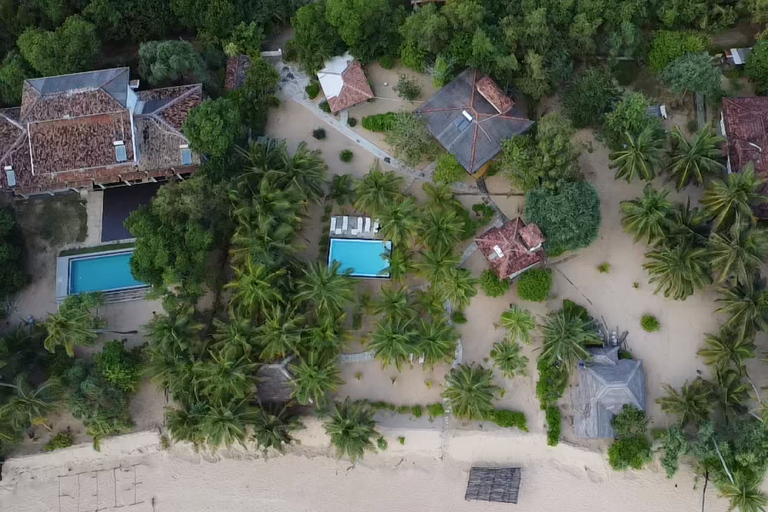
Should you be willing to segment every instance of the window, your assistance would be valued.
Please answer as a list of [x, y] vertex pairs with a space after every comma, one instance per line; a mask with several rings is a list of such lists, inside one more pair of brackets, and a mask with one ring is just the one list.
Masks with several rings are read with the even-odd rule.
[[192, 153], [187, 144], [185, 144], [180, 146], [181, 155], [181, 159], [182, 165], [192, 165]]
[[126, 148], [124, 142], [124, 141], [117, 141], [113, 142], [113, 146], [114, 145], [116, 161], [120, 163], [128, 161]]
[[15, 173], [12, 166], [8, 165], [3, 167], [6, 175], [6, 178], [8, 187], [15, 187], [17, 183]]

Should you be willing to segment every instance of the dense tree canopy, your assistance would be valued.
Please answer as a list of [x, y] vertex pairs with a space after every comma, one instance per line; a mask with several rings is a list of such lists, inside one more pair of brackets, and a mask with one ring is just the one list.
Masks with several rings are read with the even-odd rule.
[[99, 55], [101, 44], [95, 26], [79, 16], [68, 17], [62, 26], [53, 31], [48, 31], [38, 28], [29, 28], [18, 38], [18, 46], [21, 54], [39, 74], [49, 76], [91, 70]]

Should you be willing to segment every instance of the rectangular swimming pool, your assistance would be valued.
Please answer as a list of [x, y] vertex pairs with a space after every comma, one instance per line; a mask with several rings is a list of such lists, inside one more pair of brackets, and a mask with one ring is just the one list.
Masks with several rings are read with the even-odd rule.
[[340, 271], [352, 269], [352, 276], [359, 277], [376, 277], [389, 278], [389, 273], [381, 274], [390, 265], [385, 256], [391, 249], [392, 245], [391, 241], [373, 240], [345, 239], [334, 238], [330, 240], [329, 257], [329, 265], [334, 261], [338, 261], [341, 265]]
[[71, 295], [85, 292], [100, 291], [110, 291], [143, 287], [147, 285], [135, 279], [131, 273], [130, 262], [133, 251], [112, 252], [105, 254], [97, 254], [78, 256], [69, 260], [69, 271], [68, 294]]

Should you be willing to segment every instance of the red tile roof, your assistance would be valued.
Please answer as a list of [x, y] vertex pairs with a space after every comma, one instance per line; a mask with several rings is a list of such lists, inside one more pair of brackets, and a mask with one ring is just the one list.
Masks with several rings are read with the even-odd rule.
[[489, 76], [485, 75], [479, 80], [475, 84], [476, 89], [500, 114], [504, 114], [514, 106], [514, 101], [505, 94], [500, 88]]
[[540, 245], [546, 240], [536, 224], [526, 225], [519, 217], [498, 228], [493, 228], [489, 230], [476, 240], [479, 249], [487, 259], [491, 267], [501, 279], [513, 277], [525, 270], [540, 263], [545, 255]]
[[333, 114], [374, 97], [373, 92], [369, 84], [361, 63], [353, 60], [341, 74], [343, 85], [341, 92], [336, 96], [327, 100]]
[[252, 64], [250, 58], [246, 55], [240, 54], [235, 57], [228, 58], [226, 66], [225, 83], [225, 90], [230, 91], [238, 88], [244, 85], [246, 76]]
[[[756, 172], [768, 178], [768, 158], [763, 158], [763, 152], [768, 150], [768, 97], [737, 97], [723, 99], [722, 107], [723, 120], [727, 142], [722, 149], [728, 158], [733, 171], [739, 171], [749, 162], [754, 162]], [[768, 205], [761, 205], [755, 212], [760, 218], [768, 218]], [[763, 194], [768, 196], [768, 184], [763, 189]]]

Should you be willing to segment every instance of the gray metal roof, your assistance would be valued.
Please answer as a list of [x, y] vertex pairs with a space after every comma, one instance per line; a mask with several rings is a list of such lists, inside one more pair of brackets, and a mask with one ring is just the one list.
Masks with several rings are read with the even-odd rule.
[[472, 467], [470, 471], [467, 487], [465, 495], [465, 500], [474, 500], [517, 504], [521, 479], [521, 468], [517, 467]]
[[96, 89], [101, 88], [118, 101], [124, 107], [126, 106], [128, 85], [130, 78], [130, 69], [126, 67], [64, 75], [31, 79], [26, 81], [42, 95], [54, 94], [67, 91], [72, 91], [84, 89]]
[[[478, 70], [470, 68], [463, 72], [450, 83], [439, 90], [428, 100], [415, 111], [425, 120], [429, 130], [447, 151], [454, 155], [462, 166], [470, 173], [474, 173], [500, 152], [502, 141], [515, 135], [523, 133], [533, 124], [516, 105], [502, 115], [480, 94], [475, 89], [475, 84], [483, 75]], [[467, 124], [464, 112], [471, 116], [472, 120]]]
[[614, 417], [621, 412], [622, 407], [626, 404], [630, 404], [641, 410], [646, 409], [645, 377], [641, 360], [617, 359], [618, 347], [606, 349], [590, 349], [592, 361], [579, 369], [579, 384], [573, 396], [573, 400], [576, 411], [574, 422], [577, 436], [584, 438], [614, 438], [614, 432], [611, 424]]

